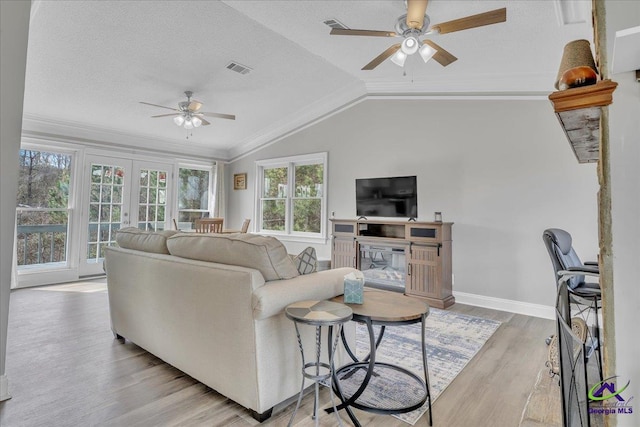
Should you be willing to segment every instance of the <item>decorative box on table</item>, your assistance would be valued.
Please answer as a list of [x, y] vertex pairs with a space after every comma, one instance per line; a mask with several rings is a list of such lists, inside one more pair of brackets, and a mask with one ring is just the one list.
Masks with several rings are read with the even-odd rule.
[[357, 271], [344, 276], [344, 303], [349, 304], [363, 304], [363, 299], [364, 277], [363, 272]]

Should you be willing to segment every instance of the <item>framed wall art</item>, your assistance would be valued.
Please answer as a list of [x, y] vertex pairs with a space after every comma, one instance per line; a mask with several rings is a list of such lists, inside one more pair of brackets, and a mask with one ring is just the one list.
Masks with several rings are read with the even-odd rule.
[[241, 173], [237, 174], [234, 174], [233, 178], [233, 186], [234, 190], [245, 190], [247, 187], [247, 173]]

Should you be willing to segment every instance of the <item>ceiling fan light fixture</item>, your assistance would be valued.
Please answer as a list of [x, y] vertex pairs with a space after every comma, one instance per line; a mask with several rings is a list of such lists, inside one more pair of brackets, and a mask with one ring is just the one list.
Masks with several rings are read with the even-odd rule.
[[203, 121], [199, 118], [194, 116], [193, 118], [192, 116], [191, 124], [192, 122], [193, 126], [197, 128], [197, 127], [201, 126], [202, 122]]
[[403, 43], [402, 41], [401, 49], [405, 55], [411, 55], [417, 52], [419, 48], [419, 44], [417, 39], [412, 36], [404, 39]]
[[186, 119], [184, 123], [184, 128], [187, 129], [193, 129], [194, 127], [194, 126], [192, 122], [189, 118]]
[[390, 58], [392, 62], [401, 67], [403, 67], [407, 58], [407, 55], [400, 49]]
[[427, 44], [423, 44], [423, 46], [419, 49], [419, 53], [425, 63], [427, 63], [437, 52], [437, 50]]
[[184, 119], [185, 118], [180, 115], [173, 118], [174, 123], [178, 126], [182, 126], [185, 121]]

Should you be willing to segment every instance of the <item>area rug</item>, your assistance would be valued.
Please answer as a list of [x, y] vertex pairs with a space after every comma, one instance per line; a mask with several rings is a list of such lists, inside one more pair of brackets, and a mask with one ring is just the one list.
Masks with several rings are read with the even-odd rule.
[[[456, 377], [499, 327], [501, 323], [497, 321], [431, 308], [425, 324], [427, 356], [432, 403]], [[406, 368], [424, 379], [421, 355], [421, 327], [417, 324], [387, 327], [381, 344], [376, 353], [376, 361], [395, 364]], [[377, 405], [387, 408], [400, 407], [399, 403], [415, 400], [416, 396], [422, 393], [420, 388], [413, 387], [403, 380], [404, 376], [391, 369], [382, 369], [378, 377], [373, 380], [358, 401], [375, 401]], [[366, 327], [358, 323], [356, 333], [356, 354], [360, 359], [369, 353], [369, 340]], [[413, 426], [429, 407], [426, 402], [420, 409], [404, 414], [397, 414], [393, 416]], [[346, 394], [352, 394], [354, 390], [348, 390], [349, 385], [359, 381], [349, 381], [345, 385]], [[353, 374], [354, 380], [360, 375], [364, 378], [364, 370], [362, 369]], [[377, 337], [378, 329], [374, 327]]]

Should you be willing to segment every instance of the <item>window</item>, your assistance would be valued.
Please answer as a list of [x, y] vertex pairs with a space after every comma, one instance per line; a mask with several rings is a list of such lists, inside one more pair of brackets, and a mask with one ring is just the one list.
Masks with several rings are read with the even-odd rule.
[[20, 269], [31, 267], [39, 267], [66, 266], [68, 254], [69, 206], [72, 158], [70, 154], [21, 149], [19, 155], [19, 171], [17, 201], [17, 263]]
[[212, 172], [211, 168], [181, 168], [179, 169], [178, 190], [178, 229], [191, 229], [195, 219], [200, 218], [212, 217], [212, 213], [210, 201], [210, 197], [212, 185]]
[[260, 233], [307, 237], [325, 237], [325, 201], [326, 165], [327, 157], [326, 152], [308, 155], [260, 161], [256, 162], [258, 182], [257, 195], [257, 215]]
[[88, 221], [87, 262], [97, 264], [102, 262], [105, 247], [115, 245], [116, 241], [116, 233], [121, 227], [123, 207], [125, 168], [106, 164], [91, 164], [91, 170], [90, 199]]
[[138, 205], [139, 209], [138, 216], [138, 228], [145, 230], [156, 231], [163, 230], [165, 226], [167, 199], [167, 171], [148, 169], [141, 169], [139, 181], [139, 198]]

